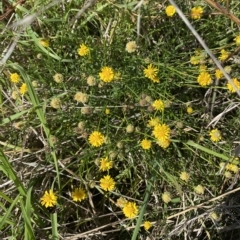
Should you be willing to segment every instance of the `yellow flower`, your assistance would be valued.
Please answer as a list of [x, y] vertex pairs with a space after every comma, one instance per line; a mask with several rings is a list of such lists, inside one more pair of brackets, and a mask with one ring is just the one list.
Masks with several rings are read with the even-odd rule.
[[191, 56], [190, 61], [190, 62], [192, 65], [196, 65], [200, 63], [200, 56]]
[[113, 161], [109, 160], [107, 156], [106, 158], [101, 158], [100, 161], [100, 170], [103, 171], [107, 171], [112, 168], [113, 164]]
[[225, 177], [229, 179], [230, 178], [232, 178], [232, 173], [228, 171], [225, 171], [224, 174]]
[[108, 66], [102, 68], [100, 74], [99, 72], [100, 79], [104, 82], [110, 82], [114, 80], [114, 72], [112, 68], [110, 67], [106, 67]]
[[164, 102], [161, 100], [155, 100], [152, 105], [155, 110], [162, 111], [164, 110]]
[[24, 82], [20, 88], [19, 92], [23, 95], [28, 91], [26, 83], [25, 84]]
[[74, 97], [74, 100], [78, 101], [76, 102], [87, 103], [88, 101], [89, 96], [86, 94], [82, 92], [77, 92]]
[[13, 91], [11, 95], [14, 100], [15, 100], [20, 96], [18, 91]]
[[219, 130], [218, 129], [214, 129], [210, 131], [209, 136], [210, 134], [210, 138], [213, 142], [217, 142], [221, 140], [221, 134]]
[[165, 192], [162, 194], [162, 198], [163, 202], [167, 204], [167, 203], [171, 201], [171, 196], [169, 192]]
[[184, 171], [185, 172], [181, 172], [180, 177], [180, 179], [186, 182], [188, 182], [190, 178], [190, 177], [189, 173], [188, 173]]
[[193, 110], [193, 108], [191, 107], [187, 107], [187, 112], [188, 114], [192, 114]]
[[165, 11], [168, 17], [171, 17], [175, 14], [176, 10], [174, 7], [175, 6], [170, 5], [166, 7]]
[[223, 74], [221, 70], [220, 69], [216, 69], [215, 72], [215, 76], [217, 80], [218, 78], [218, 80], [222, 78], [223, 76]]
[[206, 72], [201, 72], [197, 79], [197, 80], [199, 84], [199, 85], [204, 86], [206, 86], [212, 83], [212, 80], [210, 74]]
[[151, 141], [146, 139], [143, 139], [141, 142], [141, 147], [145, 150], [149, 150], [151, 147]]
[[131, 41], [127, 43], [126, 46], [126, 50], [128, 53], [132, 53], [136, 51], [137, 49], [137, 45], [135, 41]]
[[138, 208], [136, 204], [137, 203], [132, 202], [128, 202], [124, 205], [123, 210], [124, 215], [128, 218], [133, 218], [137, 216], [138, 212]]
[[165, 140], [169, 139], [170, 133], [170, 128], [165, 124], [156, 124], [158, 125], [154, 126], [153, 132], [152, 132], [154, 136], [157, 140]]
[[92, 132], [88, 139], [91, 145], [95, 147], [99, 147], [100, 146], [104, 143], [105, 139], [105, 138], [103, 134], [97, 131], [93, 131], [95, 132]]
[[[236, 91], [232, 84], [229, 82], [227, 85], [228, 90], [233, 93], [236, 92]], [[240, 82], [236, 79], [238, 78], [236, 78], [232, 79], [232, 80], [238, 90], [240, 90]]]
[[194, 191], [198, 194], [203, 194], [205, 189], [204, 188], [203, 186], [199, 185], [195, 187], [194, 186]]
[[110, 114], [110, 109], [106, 108], [105, 110], [105, 114], [108, 115]]
[[78, 54], [81, 56], [85, 56], [89, 54], [90, 52], [89, 46], [88, 48], [85, 44], [81, 44], [79, 49], [78, 50]]
[[118, 198], [116, 204], [118, 207], [123, 208], [128, 201], [124, 198], [123, 197], [119, 197], [121, 198]]
[[43, 39], [39, 39], [39, 44], [44, 47], [46, 48], [49, 47], [50, 43], [49, 45], [49, 39], [45, 39], [41, 38]]
[[81, 188], [75, 188], [73, 192], [72, 191], [72, 195], [73, 201], [77, 201], [75, 202], [79, 201], [80, 202], [86, 198], [86, 192]]
[[196, 7], [193, 7], [191, 10], [191, 18], [194, 19], [200, 19], [203, 13], [203, 8], [200, 6]]
[[237, 46], [239, 46], [240, 44], [240, 35], [239, 35], [235, 37], [234, 40]]
[[64, 79], [63, 75], [58, 73], [56, 73], [53, 77], [54, 81], [57, 83], [62, 83]]
[[50, 104], [51, 106], [52, 107], [56, 109], [60, 108], [61, 106], [61, 100], [59, 98], [55, 97], [51, 100]]
[[148, 122], [147, 127], [153, 127], [159, 124], [160, 123], [160, 119], [156, 117], [157, 118], [151, 118]]
[[158, 139], [157, 144], [164, 149], [167, 149], [165, 148], [169, 147], [170, 143], [170, 140], [168, 139]]
[[224, 49], [221, 50], [221, 55], [219, 56], [219, 60], [223, 61], [227, 59], [229, 55], [229, 53]]
[[207, 68], [207, 66], [205, 65], [201, 65], [200, 64], [199, 69], [200, 74], [201, 72], [205, 72]]
[[10, 75], [10, 79], [13, 83], [17, 83], [20, 82], [20, 76], [16, 73], [14, 73]]
[[96, 85], [96, 81], [95, 77], [90, 75], [87, 79], [87, 84], [90, 86], [95, 86]]
[[143, 225], [145, 230], [148, 231], [152, 226], [151, 222], [149, 221], [145, 221]]
[[113, 190], [115, 186], [115, 182], [113, 178], [110, 177], [112, 176], [107, 175], [105, 176], [104, 177], [100, 179], [100, 185], [103, 190], [107, 191], [111, 191]]
[[157, 77], [158, 71], [158, 69], [152, 66], [154, 65], [150, 64], [147, 66], [148, 67], [144, 69], [144, 75], [147, 79], [148, 78], [153, 81], [153, 80], [155, 81]]
[[132, 124], [128, 124], [126, 128], [126, 132], [128, 133], [132, 133], [134, 130], [134, 126]]
[[235, 164], [228, 163], [226, 166], [226, 170], [229, 170], [235, 173], [238, 173], [239, 169], [237, 165]]
[[54, 194], [53, 190], [50, 189], [49, 191], [45, 191], [44, 195], [43, 195], [41, 199], [40, 197], [41, 205], [44, 206], [44, 204], [46, 208], [55, 206], [57, 202], [57, 197], [55, 193]]

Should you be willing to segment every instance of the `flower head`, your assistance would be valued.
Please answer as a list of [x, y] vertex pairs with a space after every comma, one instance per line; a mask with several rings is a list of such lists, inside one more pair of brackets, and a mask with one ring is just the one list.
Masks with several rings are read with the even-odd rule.
[[164, 140], [169, 139], [170, 135], [170, 128], [165, 124], [156, 124], [158, 125], [154, 126], [153, 132], [152, 132], [154, 136], [157, 140]]
[[95, 86], [96, 85], [96, 81], [95, 77], [94, 77], [90, 75], [87, 79], [87, 84], [90, 86]]
[[14, 100], [17, 100], [15, 99], [19, 98], [19, 96], [20, 96], [18, 91], [13, 91], [11, 95]]
[[155, 110], [162, 111], [164, 110], [164, 102], [163, 101], [159, 99], [160, 100], [155, 100], [152, 105]]
[[23, 83], [20, 88], [19, 92], [23, 95], [28, 91], [28, 89], [26, 83]]
[[79, 201], [80, 202], [86, 198], [86, 191], [85, 193], [84, 189], [80, 188], [75, 188], [73, 192], [72, 191], [72, 195], [73, 201], [77, 201], [75, 202]]
[[53, 77], [54, 81], [57, 83], [62, 83], [64, 79], [63, 75], [58, 73], [56, 73]]
[[162, 195], [162, 199], [164, 203], [167, 203], [171, 201], [171, 196], [169, 192], [164, 192]]
[[59, 98], [55, 97], [51, 100], [50, 104], [51, 106], [52, 107], [56, 109], [60, 108], [61, 106], [61, 100]]
[[143, 225], [144, 229], [147, 231], [152, 227], [152, 225], [150, 221], [145, 221]]
[[219, 60], [223, 61], [227, 59], [229, 55], [229, 53], [224, 49], [221, 50], [221, 55], [219, 56]]
[[153, 81], [156, 81], [158, 78], [157, 79], [158, 69], [156, 68], [151, 64], [150, 63], [147, 67], [147, 68], [144, 69], [144, 76], [148, 78]]
[[101, 158], [100, 161], [100, 170], [103, 171], [107, 171], [112, 168], [113, 164], [113, 161], [109, 160], [107, 156], [106, 158]]
[[123, 210], [124, 215], [128, 218], [133, 218], [137, 216], [138, 212], [138, 208], [136, 204], [137, 203], [132, 202], [128, 202], [124, 205]]
[[121, 198], [118, 198], [116, 204], [118, 207], [123, 208], [128, 201], [124, 198], [123, 197], [119, 197]]
[[137, 45], [135, 41], [131, 41], [127, 43], [126, 46], [126, 50], [128, 53], [132, 53], [136, 51], [137, 49]]
[[219, 130], [218, 129], [214, 129], [210, 131], [209, 136], [210, 134], [210, 138], [213, 142], [217, 142], [221, 140], [221, 134]]
[[189, 173], [188, 173], [184, 171], [185, 172], [181, 172], [180, 177], [180, 179], [186, 182], [188, 182], [190, 178], [190, 177]]
[[194, 191], [198, 194], [203, 194], [205, 189], [204, 188], [202, 185], [197, 185], [199, 186], [194, 187]]
[[110, 67], [105, 66], [105, 67], [102, 68], [100, 74], [99, 72], [100, 79], [104, 82], [110, 82], [114, 80], [114, 72], [112, 68]]
[[110, 177], [112, 176], [107, 175], [105, 176], [104, 177], [100, 179], [100, 185], [103, 190], [108, 191], [112, 191], [115, 187], [115, 182], [113, 178]]
[[149, 120], [148, 121], [147, 127], [153, 127], [159, 124], [160, 122], [160, 120], [157, 116], [156, 118], [152, 118]]
[[149, 150], [151, 147], [151, 141], [146, 139], [143, 139], [141, 142], [141, 147], [145, 150]]
[[49, 39], [45, 39], [41, 38], [43, 39], [39, 39], [39, 44], [44, 47], [46, 48], [49, 47], [50, 43], [49, 44]]
[[170, 5], [166, 7], [165, 11], [168, 17], [171, 17], [175, 14], [176, 10], [174, 7], [175, 6]]
[[239, 169], [237, 165], [236, 164], [228, 163], [226, 166], [226, 170], [233, 171], [231, 172], [238, 173], [239, 171]]
[[74, 100], [78, 101], [76, 102], [87, 103], [88, 102], [88, 98], [89, 98], [88, 94], [81, 92], [77, 92], [74, 97]]
[[10, 75], [10, 78], [11, 82], [16, 83], [20, 82], [20, 80], [21, 80], [19, 75], [16, 73], [14, 73]]
[[240, 35], [239, 35], [235, 37], [234, 40], [237, 46], [239, 46], [240, 44]]
[[105, 109], [105, 114], [108, 115], [110, 114], [110, 109], [108, 108]]
[[40, 198], [41, 204], [43, 206], [45, 205], [46, 208], [55, 206], [57, 202], [57, 197], [55, 193], [54, 194], [53, 190], [50, 189], [49, 191], [45, 191], [44, 195]]
[[164, 149], [167, 149], [165, 148], [169, 147], [170, 143], [170, 139], [158, 139], [157, 144]]
[[188, 108], [187, 106], [187, 112], [188, 114], [192, 114], [193, 112], [193, 108], [189, 106]]
[[91, 145], [95, 147], [99, 147], [100, 146], [104, 143], [105, 139], [104, 135], [101, 133], [97, 131], [95, 131], [91, 133], [88, 139]]
[[[232, 80], [238, 90], [240, 90], [240, 81], [237, 80], [237, 78], [236, 78], [232, 79]], [[228, 90], [233, 93], [236, 92], [236, 91], [232, 84], [229, 82], [227, 85]]]
[[78, 54], [83, 57], [84, 56], [88, 55], [90, 52], [89, 46], [88, 48], [85, 44], [81, 44], [79, 49], [78, 50]]
[[200, 6], [196, 7], [193, 7], [191, 10], [191, 18], [194, 19], [200, 19], [203, 13], [203, 8]]
[[200, 56], [194, 55], [195, 56], [191, 56], [190, 61], [190, 62], [192, 65], [196, 65], [200, 63]]
[[134, 130], [134, 126], [132, 124], [128, 124], [126, 128], [126, 132], [128, 133], [132, 133]]
[[216, 79], [218, 79], [218, 80], [222, 78], [223, 76], [223, 74], [221, 70], [220, 69], [216, 69], [215, 74]]
[[212, 83], [212, 80], [210, 74], [206, 72], [201, 72], [197, 79], [197, 80], [199, 84], [199, 85], [204, 86], [206, 86]]

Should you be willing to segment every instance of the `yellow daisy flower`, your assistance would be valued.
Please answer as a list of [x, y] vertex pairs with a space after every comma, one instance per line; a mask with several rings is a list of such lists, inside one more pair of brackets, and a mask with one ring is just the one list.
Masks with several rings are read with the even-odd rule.
[[164, 102], [161, 100], [155, 100], [152, 105], [155, 110], [162, 111], [164, 110]]
[[227, 59], [229, 55], [229, 53], [224, 49], [221, 50], [221, 55], [219, 56], [219, 60], [223, 61]]
[[40, 197], [41, 205], [46, 207], [46, 208], [55, 206], [57, 202], [57, 197], [55, 193], [54, 194], [53, 190], [50, 189], [49, 191], [45, 191], [44, 195], [42, 197], [41, 199]]
[[[228, 83], [227, 86], [228, 90], [233, 93], [237, 92], [236, 91], [232, 84], [230, 83]], [[232, 78], [233, 83], [234, 83], [238, 90], [240, 90], [240, 82], [236, 79], [238, 78], [234, 78], [233, 80]]]
[[218, 129], [214, 129], [210, 131], [209, 136], [210, 134], [210, 138], [213, 142], [217, 142], [221, 140], [221, 134], [219, 130]]
[[153, 80], [157, 78], [158, 70], [158, 69], [154, 67], [152, 66], [154, 65], [150, 64], [142, 71], [144, 71], [144, 75], [145, 77], [151, 79], [149, 80]]
[[164, 149], [167, 149], [165, 148], [169, 147], [170, 143], [170, 140], [168, 139], [158, 139], [157, 144]]
[[194, 187], [194, 191], [198, 194], [204, 194], [204, 190], [205, 190], [203, 186], [201, 185], [197, 185], [199, 186]]
[[187, 107], [187, 112], [188, 114], [192, 114], [193, 112], [193, 108], [191, 107]]
[[43, 39], [39, 39], [39, 44], [44, 47], [46, 48], [49, 47], [50, 43], [49, 44], [49, 39], [45, 39], [41, 38]]
[[103, 171], [107, 171], [112, 168], [113, 164], [113, 161], [109, 160], [107, 156], [106, 158], [101, 158], [100, 161], [100, 170]]
[[223, 74], [221, 70], [220, 69], [216, 69], [215, 72], [215, 76], [217, 80], [218, 78], [218, 80], [222, 78], [223, 76]]
[[104, 135], [101, 133], [97, 131], [95, 131], [91, 133], [88, 139], [91, 145], [95, 147], [99, 147], [100, 146], [104, 143], [105, 139]]
[[203, 8], [200, 6], [196, 7], [193, 7], [191, 10], [191, 18], [194, 19], [200, 19], [202, 16], [203, 12]]
[[126, 44], [126, 48], [125, 48], [128, 53], [132, 53], [136, 51], [138, 46], [137, 45], [135, 41], [131, 41]]
[[180, 177], [180, 179], [186, 182], [188, 182], [190, 178], [190, 174], [184, 171], [185, 172], [181, 172]]
[[152, 227], [152, 225], [150, 221], [145, 221], [143, 224], [144, 229], [147, 231]]
[[112, 176], [107, 175], [105, 176], [104, 177], [100, 179], [100, 186], [103, 190], [108, 191], [112, 191], [115, 187], [115, 182], [113, 178], [110, 177]]
[[16, 83], [20, 82], [20, 80], [21, 80], [19, 75], [16, 73], [14, 73], [10, 75], [10, 78], [11, 82]]
[[28, 91], [26, 83], [23, 83], [19, 90], [19, 92], [23, 95]]
[[158, 125], [154, 126], [153, 132], [152, 132], [154, 136], [157, 140], [164, 140], [169, 139], [170, 133], [170, 128], [165, 124], [156, 124]]
[[162, 194], [162, 198], [163, 202], [167, 204], [168, 203], [171, 201], [171, 196], [169, 192], [165, 192]]
[[88, 48], [85, 44], [81, 44], [79, 49], [78, 50], [78, 54], [81, 56], [85, 56], [89, 54], [90, 52], [89, 46]]
[[204, 86], [210, 85], [212, 82], [212, 80], [210, 74], [206, 72], [201, 72], [197, 79], [197, 80], [199, 84], [199, 85]]
[[137, 203], [132, 202], [128, 202], [124, 205], [123, 210], [124, 215], [128, 218], [133, 218], [137, 216], [138, 212], [138, 208], [136, 204]]
[[80, 188], [75, 188], [73, 192], [72, 191], [72, 195], [73, 201], [77, 201], [75, 202], [79, 201], [80, 202], [86, 198], [86, 193], [84, 189]]
[[165, 11], [167, 16], [170, 17], [171, 17], [175, 14], [176, 10], [173, 5], [170, 5], [166, 7]]
[[153, 127], [159, 124], [160, 123], [160, 119], [156, 117], [157, 118], [152, 118], [149, 120], [148, 121], [147, 127]]
[[151, 141], [146, 139], [143, 139], [141, 142], [141, 147], [145, 150], [149, 150], [151, 147]]
[[114, 72], [112, 68], [110, 67], [105, 66], [105, 67], [102, 68], [100, 74], [99, 72], [100, 79], [104, 82], [110, 82], [114, 80]]
[[240, 35], [239, 35], [235, 37], [234, 40], [237, 46], [239, 46], [240, 44]]

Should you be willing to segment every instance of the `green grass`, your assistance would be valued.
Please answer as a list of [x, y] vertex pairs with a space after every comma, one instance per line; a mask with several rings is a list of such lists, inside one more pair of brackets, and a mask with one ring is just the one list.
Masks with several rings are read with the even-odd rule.
[[[0, 223], [1, 239], [84, 239], [88, 237], [92, 239], [190, 239], [239, 239], [239, 230], [232, 227], [239, 222], [238, 166], [240, 161], [234, 157], [234, 149], [238, 146], [239, 118], [238, 97], [239, 91], [232, 93], [227, 86], [229, 79], [239, 78], [239, 67], [238, 46], [234, 38], [239, 35], [237, 17], [240, 12], [240, 5], [237, 0], [217, 2], [224, 8], [228, 8], [236, 18], [231, 18], [221, 13], [219, 8], [214, 8], [213, 1], [175, 1], [190, 23], [190, 29], [176, 12], [172, 18], [166, 15], [165, 8], [171, 3], [155, 1], [97, 1], [76, 21], [77, 12], [83, 7], [83, 0], [61, 1], [28, 1], [17, 5], [16, 9], [0, 22], [1, 30], [1, 60], [8, 54], [10, 43], [17, 42], [8, 60], [0, 66], [0, 109], [1, 113], [0, 130], [0, 175], [2, 180], [0, 186], [0, 203], [2, 216]], [[159, 122], [170, 127], [169, 146], [162, 148], [153, 134], [153, 127], [149, 127], [149, 119], [158, 118]], [[220, 80], [216, 80], [214, 57], [219, 60], [222, 48], [231, 54], [231, 58], [220, 62], [226, 71]], [[123, 206], [119, 206], [119, 199], [135, 203], [137, 207], [137, 215], [130, 219], [125, 216]], [[56, 206], [46, 208], [42, 204], [42, 196], [52, 188], [57, 198]], [[197, 80], [200, 73], [199, 67], [205, 65], [213, 83], [201, 87]], [[101, 81], [99, 73], [106, 65], [114, 70], [114, 80], [108, 83]], [[144, 70], [150, 64], [158, 70], [157, 76], [161, 82], [155, 83], [144, 76]], [[104, 143], [97, 147], [92, 146], [89, 136], [96, 130], [105, 135]], [[116, 183], [112, 191], [105, 191], [99, 180], [109, 174]], [[204, 11], [200, 19], [193, 20], [189, 14], [194, 6], [202, 6]], [[86, 197], [81, 201], [75, 201], [71, 192], [77, 188], [85, 189]], [[114, 163], [112, 168], [104, 172], [100, 170], [101, 159], [106, 157]], [[80, 44], [84, 44], [91, 50], [87, 56], [79, 56], [78, 51]], [[214, 129], [218, 129], [222, 135], [219, 141], [212, 141], [209, 134]], [[165, 108], [161, 111], [155, 110], [152, 105], [155, 100], [163, 100]], [[126, 44], [134, 40], [137, 45], [136, 52], [126, 52]], [[87, 93], [87, 102], [76, 101], [75, 96], [77, 92]], [[151, 140], [151, 148], [145, 151], [140, 144], [143, 139]], [[201, 63], [192, 64], [190, 58], [196, 55], [196, 51], [200, 51]], [[14, 73], [20, 74], [21, 82], [13, 83], [9, 77]], [[37, 12], [33, 21], [25, 25], [20, 21]], [[190, 181], [184, 181], [179, 177], [182, 172], [190, 173]], [[193, 27], [206, 44], [204, 48], [193, 33]], [[63, 82], [57, 83], [53, 77], [58, 73], [64, 77]], [[144, 221], [150, 221], [152, 226], [147, 232], [143, 226]], [[24, 82], [28, 90], [23, 96], [19, 92]], [[41, 46], [41, 39], [49, 39], [49, 47]], [[165, 201], [161, 198], [166, 191], [172, 198]], [[95, 79], [96, 85], [89, 86], [89, 75]], [[205, 191], [201, 194], [194, 190], [200, 184]], [[194, 110], [191, 114], [186, 113], [189, 106]], [[61, 102], [59, 106], [53, 103], [54, 98]], [[0, 9], [6, 11], [4, 4]], [[106, 114], [106, 108], [111, 112]]]

